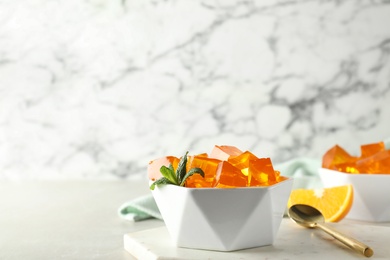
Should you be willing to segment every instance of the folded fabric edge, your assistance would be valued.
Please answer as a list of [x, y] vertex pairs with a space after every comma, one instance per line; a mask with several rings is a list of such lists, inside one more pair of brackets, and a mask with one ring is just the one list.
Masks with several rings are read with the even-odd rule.
[[162, 221], [162, 217], [157, 206], [153, 197], [150, 193], [149, 195], [145, 195], [123, 204], [119, 207], [118, 211], [118, 215], [125, 220], [134, 221], [134, 222], [152, 218], [161, 219]]

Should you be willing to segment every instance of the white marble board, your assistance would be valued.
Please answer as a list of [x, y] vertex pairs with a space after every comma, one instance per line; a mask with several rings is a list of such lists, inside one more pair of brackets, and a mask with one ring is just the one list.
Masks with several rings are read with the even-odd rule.
[[[124, 246], [126, 250], [136, 258], [145, 260], [154, 259], [237, 259], [243, 260], [254, 259], [281, 259], [285, 260], [292, 259], [364, 259], [367, 258], [355, 253], [328, 235], [319, 230], [313, 230], [302, 228], [288, 219], [283, 219], [276, 241], [274, 245], [230, 252], [221, 252], [180, 248], [176, 247], [170, 239], [169, 234], [165, 226], [124, 235]], [[390, 247], [388, 246], [390, 239], [390, 227], [386, 227], [366, 224], [348, 223], [333, 224], [338, 230], [355, 238], [365, 243], [374, 249], [374, 256], [369, 259], [390, 259]]]

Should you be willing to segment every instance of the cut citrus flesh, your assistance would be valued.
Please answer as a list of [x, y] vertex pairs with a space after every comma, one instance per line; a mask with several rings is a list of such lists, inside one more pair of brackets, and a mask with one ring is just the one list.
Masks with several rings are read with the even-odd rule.
[[322, 213], [324, 217], [326, 222], [337, 222], [343, 219], [348, 213], [351, 208], [353, 201], [353, 189], [352, 185], [343, 185], [334, 187], [318, 189], [297, 189], [292, 191], [289, 198], [287, 207], [289, 208], [294, 205], [299, 204], [303, 204], [311, 206], [317, 209]]

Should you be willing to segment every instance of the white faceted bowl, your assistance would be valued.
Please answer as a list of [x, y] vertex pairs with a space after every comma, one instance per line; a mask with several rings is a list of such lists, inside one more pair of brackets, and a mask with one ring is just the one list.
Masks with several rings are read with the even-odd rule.
[[346, 217], [347, 219], [351, 219], [372, 222], [386, 222], [390, 221], [390, 174], [352, 174], [321, 168], [319, 174], [324, 187], [331, 187], [351, 184], [354, 189], [354, 200], [351, 208]]
[[252, 187], [228, 189], [212, 188], [188, 188], [171, 185], [162, 185], [156, 188], [152, 193], [157, 204], [173, 241], [178, 247], [222, 251], [230, 251], [269, 245], [273, 243], [277, 234], [292, 187], [293, 179], [289, 179], [269, 187]]

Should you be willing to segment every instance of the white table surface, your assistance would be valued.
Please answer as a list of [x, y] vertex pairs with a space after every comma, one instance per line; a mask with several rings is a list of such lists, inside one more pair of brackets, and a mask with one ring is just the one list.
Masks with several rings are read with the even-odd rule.
[[151, 220], [135, 223], [123, 220], [117, 215], [117, 210], [122, 203], [149, 192], [147, 181], [51, 181], [29, 182], [2, 182], [0, 184], [0, 260], [16, 259], [21, 260], [36, 259], [40, 260], [51, 259], [134, 259], [128, 252], [124, 250], [123, 237], [125, 233], [156, 227], [163, 226], [163, 222], [158, 220]]
[[[0, 182], [0, 259], [135, 259], [124, 248], [124, 242], [123, 238], [125, 234], [146, 234], [147, 230], [164, 226], [163, 222], [158, 220], [149, 220], [135, 223], [123, 220], [117, 215], [117, 209], [122, 203], [142, 195], [149, 193], [147, 181], [68, 181], [10, 182], [4, 181]], [[384, 226], [382, 235], [375, 227], [375, 237], [380, 236], [387, 240], [389, 236], [390, 223], [381, 223], [374, 226]], [[373, 223], [361, 223], [354, 221], [344, 220], [337, 225], [348, 224], [350, 229], [353, 225], [373, 226]], [[326, 255], [331, 256], [334, 250], [344, 250], [338, 246], [333, 247], [328, 244], [324, 245]], [[289, 259], [302, 259], [302, 255], [290, 255]], [[387, 252], [386, 248], [379, 248], [379, 252]], [[379, 259], [390, 259], [389, 255]], [[361, 230], [371, 230], [364, 227]], [[317, 247], [322, 244], [318, 242]]]

